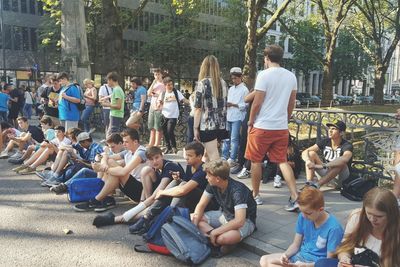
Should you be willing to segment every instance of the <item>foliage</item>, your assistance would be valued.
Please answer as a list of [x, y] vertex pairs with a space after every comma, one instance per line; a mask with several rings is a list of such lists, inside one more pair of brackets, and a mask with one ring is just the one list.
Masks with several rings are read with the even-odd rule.
[[46, 47], [50, 47], [54, 48], [56, 47], [59, 49], [61, 45], [60, 38], [61, 40], [61, 16], [60, 1], [56, 0], [39, 0], [43, 2], [43, 9], [45, 13], [41, 21], [38, 33], [38, 35], [41, 41], [41, 46]]

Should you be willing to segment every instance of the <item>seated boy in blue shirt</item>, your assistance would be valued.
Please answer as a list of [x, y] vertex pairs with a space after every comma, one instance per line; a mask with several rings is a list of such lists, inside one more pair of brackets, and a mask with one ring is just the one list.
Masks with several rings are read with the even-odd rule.
[[324, 200], [322, 192], [312, 186], [307, 186], [300, 194], [298, 198], [298, 202], [301, 213], [299, 214], [296, 226], [296, 233], [293, 242], [283, 254], [279, 253], [267, 255], [263, 256], [260, 261], [260, 265], [264, 267], [279, 266], [313, 266], [316, 261], [321, 258], [332, 258], [337, 247], [341, 242], [344, 232], [342, 226], [335, 217], [324, 210]]

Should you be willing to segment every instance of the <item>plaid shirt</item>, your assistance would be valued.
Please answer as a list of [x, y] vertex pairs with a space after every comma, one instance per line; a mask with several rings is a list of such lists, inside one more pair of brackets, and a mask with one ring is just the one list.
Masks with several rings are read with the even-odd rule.
[[78, 144], [73, 145], [73, 146], [77, 151], [82, 158], [82, 159], [86, 160], [90, 162], [94, 161], [96, 154], [102, 153], [103, 151], [103, 149], [101, 145], [94, 142], [89, 146], [89, 148], [88, 149], [84, 149], [83, 147]]

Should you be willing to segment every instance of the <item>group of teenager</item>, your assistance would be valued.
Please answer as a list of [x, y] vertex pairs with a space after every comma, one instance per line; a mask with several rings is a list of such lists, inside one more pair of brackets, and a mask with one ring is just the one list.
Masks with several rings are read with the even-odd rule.
[[[105, 211], [116, 206], [114, 195], [116, 188], [120, 190], [137, 205], [118, 216], [110, 212], [94, 218], [93, 225], [100, 227], [121, 223], [130, 223], [129, 231], [134, 234], [143, 234], [148, 230], [153, 220], [169, 205], [190, 208], [192, 221], [202, 232], [208, 236], [213, 247], [221, 254], [227, 253], [238, 243], [256, 230], [257, 205], [263, 204], [259, 191], [263, 165], [265, 159], [277, 165], [290, 191], [290, 195], [286, 211], [300, 210], [294, 241], [282, 255], [265, 255], [260, 262], [262, 266], [328, 266], [348, 266], [351, 257], [363, 246], [377, 253], [381, 266], [398, 266], [400, 262], [394, 251], [399, 242], [399, 213], [395, 196], [391, 191], [376, 188], [367, 193], [361, 211], [352, 212], [345, 232], [333, 215], [325, 211], [323, 196], [320, 187], [336, 178], [339, 182], [348, 178], [352, 156], [352, 144], [343, 138], [347, 126], [341, 121], [333, 121], [327, 124], [329, 136], [303, 151], [301, 155], [305, 162], [307, 182], [305, 187], [299, 192], [296, 187], [293, 164], [288, 159], [288, 147], [290, 140], [288, 125], [295, 103], [297, 84], [294, 74], [280, 66], [283, 55], [282, 47], [271, 45], [264, 50], [265, 69], [258, 74], [253, 91], [249, 92], [242, 80], [242, 70], [235, 66], [229, 73], [233, 84], [229, 89], [222, 78], [217, 58], [209, 55], [202, 62], [196, 87], [188, 101], [179, 91], [174, 89], [173, 81], [168, 77], [163, 78], [160, 69], [154, 72], [154, 81], [146, 92], [139, 79], [130, 80], [134, 95], [130, 118], [124, 123], [125, 94], [118, 83], [118, 74], [112, 72], [107, 75], [107, 83], [100, 88], [98, 96], [106, 123], [105, 145], [95, 142], [91, 136], [90, 126], [85, 121], [93, 110], [87, 107], [97, 102], [97, 93], [92, 80], [85, 80], [85, 92], [69, 80], [68, 74], [60, 73], [53, 81], [48, 93], [44, 93], [46, 106], [45, 115], [40, 119], [41, 129], [30, 125], [26, 117], [17, 118], [19, 130], [2, 121], [1, 145], [6, 142], [6, 148], [0, 153], [0, 158], [10, 157], [9, 162], [20, 165], [12, 170], [20, 174], [36, 173], [42, 180], [41, 185], [58, 194], [67, 193], [71, 183], [77, 178], [101, 178], [105, 183], [99, 193], [89, 201], [72, 206], [77, 211]], [[184, 147], [186, 170], [180, 164], [164, 159], [164, 153], [176, 153], [177, 147], [174, 131], [179, 115], [180, 103], [190, 104], [192, 108], [189, 130], [193, 137]], [[138, 130], [141, 126], [147, 96], [151, 99], [148, 113], [149, 143], [146, 147], [140, 141]], [[231, 178], [229, 174], [251, 169], [252, 191], [241, 182]], [[42, 172], [36, 169], [49, 161], [53, 163]], [[79, 107], [83, 95], [85, 107], [81, 115]], [[84, 122], [84, 130], [77, 128], [81, 117]], [[164, 151], [160, 148], [163, 135], [166, 147]], [[57, 100], [53, 97], [54, 89], [58, 93]], [[218, 144], [222, 142], [222, 158]], [[318, 156], [318, 151], [322, 151], [323, 159]], [[10, 156], [15, 147], [18, 151]]]

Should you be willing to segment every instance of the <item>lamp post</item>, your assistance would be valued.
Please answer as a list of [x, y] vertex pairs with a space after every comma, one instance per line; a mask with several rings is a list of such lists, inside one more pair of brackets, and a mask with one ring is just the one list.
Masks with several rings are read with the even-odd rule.
[[2, 50], [3, 68], [3, 75], [6, 82], [6, 68], [5, 45], [5, 35], [4, 24], [3, 7], [3, 1], [0, 1], [0, 28], [2, 36], [1, 35], [2, 45]]

